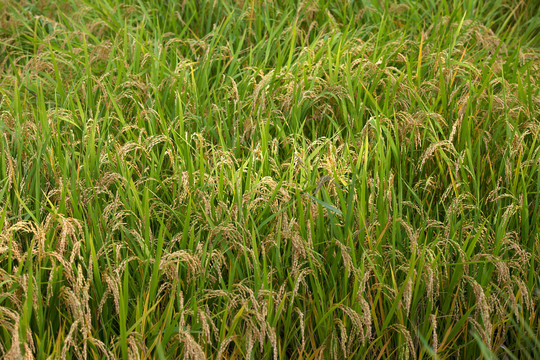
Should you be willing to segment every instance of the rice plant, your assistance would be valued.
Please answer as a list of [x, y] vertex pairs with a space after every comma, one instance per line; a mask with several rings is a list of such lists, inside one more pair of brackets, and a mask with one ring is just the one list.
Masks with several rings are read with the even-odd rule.
[[538, 1], [510, 0], [299, 0], [58, 0], [54, 1], [0, 0], [0, 356], [5, 359], [444, 359], [536, 359], [540, 353], [540, 20]]

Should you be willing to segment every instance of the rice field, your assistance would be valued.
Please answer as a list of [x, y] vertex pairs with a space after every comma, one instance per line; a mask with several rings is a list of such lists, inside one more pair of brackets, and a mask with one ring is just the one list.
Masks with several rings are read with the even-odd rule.
[[54, 1], [0, 0], [0, 357], [4, 359], [306, 359], [540, 359], [540, 3], [536, 0], [300, 0], [60, 0]]

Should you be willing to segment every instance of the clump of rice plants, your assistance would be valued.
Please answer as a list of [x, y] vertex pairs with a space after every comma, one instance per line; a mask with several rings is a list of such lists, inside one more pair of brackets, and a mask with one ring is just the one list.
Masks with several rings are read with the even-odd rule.
[[5, 359], [413, 359], [539, 358], [540, 350], [540, 16], [534, 1], [500, 0], [386, 1], [124, 0], [87, 0], [27, 1], [0, 1], [0, 356]]

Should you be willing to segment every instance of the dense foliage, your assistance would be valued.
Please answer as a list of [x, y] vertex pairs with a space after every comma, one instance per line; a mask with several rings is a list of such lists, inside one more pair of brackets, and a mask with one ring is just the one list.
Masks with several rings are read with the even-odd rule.
[[540, 18], [537, 1], [499, 0], [392, 1], [184, 0], [94, 0], [32, 1], [0, 0], [0, 355], [7, 359], [84, 359], [91, 358], [157, 359], [413, 359], [540, 358]]

